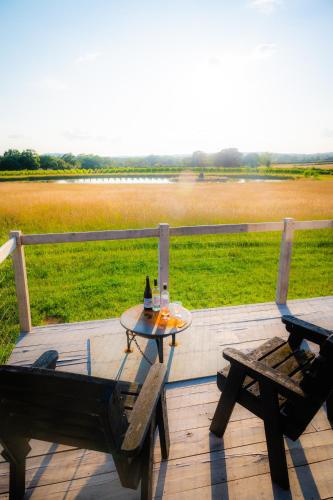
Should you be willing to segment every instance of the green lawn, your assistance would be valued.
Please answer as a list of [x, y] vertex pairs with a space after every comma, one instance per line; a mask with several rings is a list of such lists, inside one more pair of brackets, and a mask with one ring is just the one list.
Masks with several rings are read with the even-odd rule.
[[[70, 322], [119, 316], [124, 309], [142, 300], [145, 274], [156, 277], [158, 262], [157, 239], [35, 246], [25, 248], [33, 324], [38, 325], [48, 322]], [[280, 240], [280, 233], [254, 233], [250, 234], [172, 238], [170, 252], [170, 287], [171, 299], [182, 301], [187, 308], [202, 308], [270, 301], [274, 301], [277, 275]], [[331, 230], [297, 231], [293, 251], [289, 298], [300, 298], [333, 295], [333, 238]], [[15, 339], [17, 330], [17, 316], [15, 312], [15, 299], [12, 271], [8, 262], [1, 270], [4, 279], [0, 284], [0, 291], [10, 308], [12, 321], [6, 323], [6, 330], [0, 357], [5, 358], [9, 348], [5, 351], [9, 338]]]
[[[26, 252], [33, 324], [40, 324], [52, 317], [67, 322], [118, 316], [124, 309], [142, 299], [145, 275], [157, 276], [158, 259], [157, 239], [29, 247]], [[201, 308], [269, 301], [274, 300], [278, 265], [280, 233], [263, 233], [259, 234], [171, 238], [170, 254], [170, 288], [171, 298], [182, 301], [188, 308]], [[324, 296], [333, 293], [333, 270], [330, 264], [333, 256], [332, 230], [297, 232], [293, 256], [289, 298]]]

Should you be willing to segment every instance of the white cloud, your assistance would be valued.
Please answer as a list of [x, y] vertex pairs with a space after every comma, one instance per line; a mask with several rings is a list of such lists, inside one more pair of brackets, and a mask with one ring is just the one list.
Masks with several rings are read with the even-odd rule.
[[221, 59], [219, 57], [213, 56], [208, 59], [208, 63], [213, 66], [219, 66], [221, 63]]
[[68, 87], [66, 83], [56, 78], [50, 77], [44, 77], [38, 84], [40, 87], [48, 90], [55, 91], [63, 91], [67, 89]]
[[106, 137], [102, 135], [94, 135], [78, 129], [73, 129], [75, 130], [68, 130], [63, 132], [63, 137], [70, 141], [93, 141], [104, 142], [106, 139]]
[[101, 56], [101, 53], [99, 52], [88, 52], [84, 54], [79, 56], [75, 61], [77, 64], [81, 64], [93, 62]]
[[267, 59], [273, 56], [277, 49], [277, 48], [276, 44], [271, 43], [267, 43], [265, 44], [261, 44], [256, 47], [252, 53], [250, 57], [251, 59], [260, 60]]
[[264, 13], [270, 13], [272, 12], [282, 5], [282, 0], [250, 0], [250, 5], [257, 10]]
[[331, 139], [333, 139], [333, 128], [327, 128], [325, 129], [324, 129], [322, 133], [323, 137]]
[[10, 139], [16, 140], [19, 139], [23, 139], [30, 138], [24, 134], [20, 133], [12, 133], [7, 136], [9, 140]]

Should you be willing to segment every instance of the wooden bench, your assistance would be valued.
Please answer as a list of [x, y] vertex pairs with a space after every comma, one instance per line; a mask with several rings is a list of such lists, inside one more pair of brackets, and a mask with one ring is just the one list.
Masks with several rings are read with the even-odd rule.
[[169, 438], [164, 388], [166, 369], [164, 365], [159, 363], [152, 366], [143, 385], [111, 380], [65, 372], [54, 371], [59, 354], [55, 351], [47, 351], [30, 367], [0, 365], [0, 442], [4, 449], [2, 453], [5, 459], [10, 462], [10, 499], [18, 500], [24, 497], [25, 487], [25, 467], [26, 457], [30, 450], [29, 440], [33, 438], [112, 454], [121, 483], [125, 487], [136, 489], [141, 481], [141, 499], [152, 499], [153, 438], [157, 425], [159, 430], [162, 458], [167, 459], [169, 451]]
[[[265, 432], [272, 480], [284, 488], [289, 489], [289, 482], [283, 435], [295, 440], [300, 436], [322, 405], [326, 400], [329, 419], [333, 419], [333, 333], [329, 331], [291, 316], [284, 316], [282, 320], [290, 334], [287, 341], [277, 337], [272, 338], [247, 355], [235, 349], [225, 349], [223, 355], [231, 364], [217, 374], [217, 385], [222, 392], [210, 429], [216, 435], [222, 438], [236, 402], [242, 405], [264, 421]], [[305, 346], [301, 345], [305, 339], [320, 346], [319, 356]]]

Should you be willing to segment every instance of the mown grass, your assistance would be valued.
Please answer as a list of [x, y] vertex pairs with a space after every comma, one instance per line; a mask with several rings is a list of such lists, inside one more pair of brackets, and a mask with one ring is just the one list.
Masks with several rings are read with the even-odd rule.
[[0, 265], [0, 364], [5, 362], [15, 344], [18, 332], [18, 318], [13, 271], [10, 259], [8, 259]]
[[[333, 182], [296, 181], [276, 184], [212, 185], [187, 184], [155, 186], [107, 186], [16, 184], [5, 183], [0, 185], [1, 242], [5, 241], [9, 229], [21, 229], [26, 233], [90, 230], [113, 228], [155, 227], [158, 223], [167, 221], [173, 226], [184, 225], [280, 220], [287, 215], [300, 220], [333, 218]], [[51, 322], [69, 322], [118, 316], [127, 307], [142, 300], [145, 275], [157, 276], [157, 238], [141, 240], [102, 242], [25, 247], [33, 325]], [[270, 301], [274, 301], [281, 234], [277, 233], [242, 234], [171, 238], [170, 261], [170, 284], [171, 298], [181, 300], [188, 308], [201, 308]], [[296, 231], [293, 253], [289, 298], [313, 297], [333, 294], [333, 230]], [[8, 275], [0, 285], [5, 296], [9, 296], [9, 289], [13, 284]], [[11, 330], [17, 318], [13, 312]]]
[[[152, 239], [134, 241], [97, 243], [27, 248], [28, 273], [33, 323], [38, 324], [55, 321], [67, 322], [118, 316], [127, 307], [141, 301], [145, 275], [157, 276], [157, 241]], [[280, 234], [263, 233], [222, 236], [186, 237], [171, 238], [170, 287], [172, 297], [183, 302], [188, 308], [202, 308], [270, 301], [274, 301], [278, 265]], [[328, 295], [333, 294], [333, 273], [329, 263], [333, 256], [331, 230], [297, 232], [294, 249], [289, 298], [295, 298]]]

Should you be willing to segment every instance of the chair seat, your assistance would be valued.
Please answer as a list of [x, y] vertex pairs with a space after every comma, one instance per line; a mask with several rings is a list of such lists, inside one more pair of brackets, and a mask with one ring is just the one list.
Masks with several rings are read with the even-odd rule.
[[[315, 356], [315, 354], [309, 350], [303, 349], [299, 349], [293, 350], [290, 346], [288, 342], [281, 338], [277, 337], [273, 337], [257, 348], [249, 352], [248, 355], [257, 361], [261, 362], [291, 378], [298, 383], [303, 379], [303, 371]], [[245, 389], [254, 396], [259, 396], [259, 384], [249, 376], [245, 378], [242, 388]], [[222, 392], [229, 373], [230, 364], [217, 373], [217, 385]], [[284, 403], [284, 398], [280, 398], [280, 404]]]
[[[217, 384], [222, 393], [216, 408], [210, 429], [217, 437], [223, 437], [236, 402], [263, 420], [267, 446], [269, 463], [272, 480], [285, 489], [289, 488], [288, 466], [284, 446], [284, 436], [294, 440], [300, 437], [326, 400], [328, 415], [333, 417], [333, 336], [332, 332], [292, 316], [283, 316], [282, 320], [290, 334], [287, 341], [278, 337], [273, 337], [251, 352], [245, 353], [229, 347], [223, 351], [223, 356], [231, 364], [217, 374]], [[308, 341], [319, 346], [319, 353], [315, 354], [308, 349], [304, 341]]]

